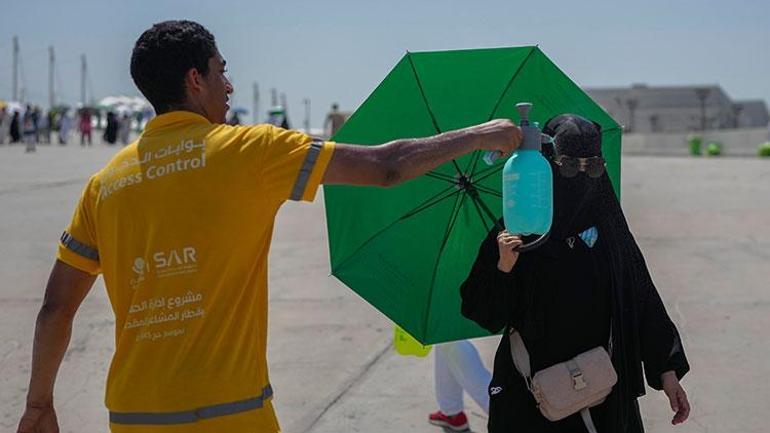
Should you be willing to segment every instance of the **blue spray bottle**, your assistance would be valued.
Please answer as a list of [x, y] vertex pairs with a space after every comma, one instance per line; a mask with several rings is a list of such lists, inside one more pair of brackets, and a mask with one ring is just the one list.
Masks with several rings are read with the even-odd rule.
[[[543, 142], [547, 143], [551, 141], [550, 137], [541, 133], [538, 123], [529, 121], [529, 112], [532, 107], [532, 103], [520, 103], [516, 105], [520, 115], [520, 127], [522, 131], [523, 139], [519, 148], [507, 161], [502, 171], [502, 187], [503, 217], [506, 230], [512, 234], [531, 235], [539, 235], [537, 239], [520, 247], [518, 251], [526, 251], [537, 247], [546, 241], [550, 230], [553, 216], [553, 183], [551, 166], [541, 152]], [[500, 153], [488, 152], [483, 158], [490, 165]]]

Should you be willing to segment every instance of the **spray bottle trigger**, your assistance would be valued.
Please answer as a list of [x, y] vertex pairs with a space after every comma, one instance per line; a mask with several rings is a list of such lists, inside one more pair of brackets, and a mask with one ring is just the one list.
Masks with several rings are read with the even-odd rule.
[[486, 164], [490, 166], [494, 164], [496, 160], [500, 158], [502, 156], [502, 152], [500, 151], [487, 151], [482, 158]]

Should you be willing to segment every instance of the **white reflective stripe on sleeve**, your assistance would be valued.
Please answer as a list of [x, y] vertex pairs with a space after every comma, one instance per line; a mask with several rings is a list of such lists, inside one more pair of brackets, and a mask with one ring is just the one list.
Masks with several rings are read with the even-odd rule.
[[61, 243], [68, 249], [85, 258], [95, 261], [99, 262], [99, 257], [98, 250], [80, 242], [73, 237], [68, 233], [69, 232], [64, 231], [60, 239]]
[[299, 172], [291, 194], [290, 199], [296, 201], [301, 201], [311, 174], [323, 146], [323, 142], [316, 140], [312, 142], [302, 166]]

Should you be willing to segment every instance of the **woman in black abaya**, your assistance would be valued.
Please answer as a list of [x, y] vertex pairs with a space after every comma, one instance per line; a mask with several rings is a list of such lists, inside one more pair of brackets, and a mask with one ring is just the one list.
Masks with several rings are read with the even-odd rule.
[[561, 115], [549, 121], [543, 131], [555, 138], [553, 153], [550, 158], [554, 174], [554, 217], [549, 239], [542, 247], [525, 253], [513, 251], [523, 242], [519, 236], [493, 230], [481, 245], [475, 264], [461, 288], [463, 315], [494, 333], [504, 331], [495, 359], [490, 394], [489, 432], [545, 432], [586, 432], [579, 413], [553, 423], [542, 416], [512, 361], [508, 333], [511, 328], [518, 330], [530, 355], [533, 373], [599, 346], [612, 347], [611, 358], [619, 380], [604, 403], [589, 410], [599, 433], [644, 432], [637, 399], [645, 393], [644, 376], [651, 388], [665, 392], [675, 413], [671, 423], [683, 423], [689, 415], [689, 403], [679, 380], [690, 370], [677, 329], [669, 317], [648, 272], [642, 255], [629, 229], [604, 167], [601, 151], [601, 134], [598, 125], [576, 115]]

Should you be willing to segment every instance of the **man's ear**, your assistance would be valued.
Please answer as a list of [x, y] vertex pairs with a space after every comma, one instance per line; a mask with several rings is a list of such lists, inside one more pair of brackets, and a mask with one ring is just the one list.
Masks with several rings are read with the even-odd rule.
[[203, 80], [204, 78], [196, 68], [190, 68], [185, 75], [185, 85], [187, 90], [193, 93], [198, 93], [202, 90], [203, 86]]

